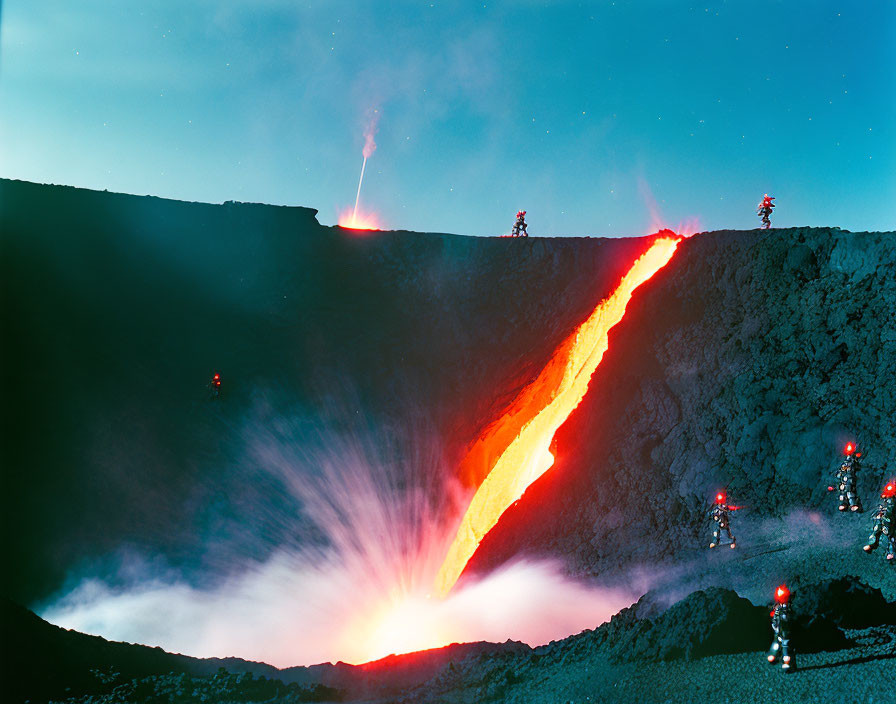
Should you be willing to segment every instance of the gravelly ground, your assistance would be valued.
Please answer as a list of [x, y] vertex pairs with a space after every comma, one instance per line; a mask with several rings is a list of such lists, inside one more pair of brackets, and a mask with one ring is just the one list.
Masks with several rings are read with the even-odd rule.
[[[483, 679], [468, 671], [454, 680], [456, 687], [420, 688], [405, 701], [461, 702], [494, 701], [527, 703], [554, 702], [684, 703], [697, 702], [750, 702], [799, 703], [848, 702], [879, 704], [896, 702], [896, 627], [891, 626], [847, 632], [853, 647], [837, 651], [798, 655], [798, 671], [788, 674], [766, 663], [764, 652], [709, 657], [693, 661], [613, 665], [601, 651], [557, 664], [531, 661], [508, 664], [509, 678], [499, 670]], [[736, 513], [734, 527], [739, 547], [709, 550], [706, 546], [693, 547], [680, 562], [651, 569], [634, 570], [625, 577], [640, 587], [658, 590], [671, 604], [696, 590], [715, 585], [730, 588], [757, 604], [770, 603], [774, 587], [784, 581], [798, 589], [799, 585], [853, 574], [881, 590], [889, 601], [896, 599], [896, 565], [888, 565], [881, 550], [869, 556], [862, 551], [870, 524], [870, 513], [841, 515], [832, 504], [830, 513], [796, 511], [781, 519], [751, 519], [745, 511]]]
[[690, 662], [679, 661], [651, 664], [641, 667], [634, 665], [611, 666], [597, 659], [555, 672], [546, 672], [539, 682], [527, 682], [525, 686], [508, 694], [506, 702], [629, 702], [667, 704], [711, 701], [717, 703], [773, 702], [780, 704], [791, 702], [861, 702], [869, 704], [896, 703], [896, 629], [879, 628], [849, 634], [867, 643], [849, 649], [799, 656], [798, 671], [785, 675], [779, 668], [766, 664], [763, 653], [717, 656]]

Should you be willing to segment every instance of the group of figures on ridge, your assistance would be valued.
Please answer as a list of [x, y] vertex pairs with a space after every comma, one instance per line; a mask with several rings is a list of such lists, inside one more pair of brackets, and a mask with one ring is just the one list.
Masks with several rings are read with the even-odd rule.
[[[775, 206], [773, 202], [775, 198], [765, 194], [762, 200], [758, 205], [757, 214], [761, 219], [763, 229], [767, 229], [771, 227], [770, 217]], [[525, 221], [526, 211], [520, 209], [516, 215], [516, 219], [511, 231], [511, 237], [528, 237], [527, 224]]]
[[[894, 522], [894, 506], [896, 502], [896, 480], [890, 480], [881, 492], [879, 505], [872, 515], [872, 531], [862, 550], [870, 554], [882, 544], [886, 547], [886, 561], [891, 565], [896, 564], [896, 526]], [[795, 667], [789, 638], [790, 606], [790, 591], [783, 583], [774, 592], [774, 606], [771, 614], [774, 637], [768, 656], [768, 662], [774, 664], [780, 659], [782, 669], [789, 672]], [[860, 513], [862, 508], [857, 489], [857, 474], [860, 468], [861, 454], [852, 442], [845, 446], [845, 457], [834, 472], [835, 484], [827, 487], [828, 492], [838, 491], [838, 510], [842, 512]], [[744, 507], [728, 504], [726, 492], [718, 492], [709, 513], [713, 525], [710, 549], [722, 544], [722, 533], [727, 536], [729, 547], [733, 549], [738, 545], [731, 529], [731, 513]]]

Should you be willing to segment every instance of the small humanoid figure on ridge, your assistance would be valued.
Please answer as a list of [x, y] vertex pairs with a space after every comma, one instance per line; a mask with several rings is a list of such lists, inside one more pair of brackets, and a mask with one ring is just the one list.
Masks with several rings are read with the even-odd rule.
[[525, 220], [526, 211], [521, 210], [517, 212], [515, 224], [514, 223], [511, 236], [516, 237], [522, 236], [527, 237], [528, 236], [527, 227]]
[[762, 201], [758, 205], [757, 215], [761, 217], [762, 224], [762, 228], [766, 229], [770, 228], [770, 216], [775, 205], [772, 201], [775, 199], [767, 194], [765, 194]]

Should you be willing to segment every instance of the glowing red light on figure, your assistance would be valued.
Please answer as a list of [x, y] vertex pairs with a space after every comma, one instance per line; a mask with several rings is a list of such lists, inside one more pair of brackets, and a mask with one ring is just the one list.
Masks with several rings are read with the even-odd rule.
[[845, 454], [852, 454], [854, 447], [852, 443], [848, 443], [845, 448]]
[[725, 499], [725, 494], [720, 492], [716, 496], [716, 503], [724, 503]]
[[790, 593], [788, 588], [784, 583], [775, 590], [775, 601], [780, 604], [788, 603]]
[[884, 488], [881, 495], [884, 498], [890, 498], [896, 496], [896, 482], [889, 482]]

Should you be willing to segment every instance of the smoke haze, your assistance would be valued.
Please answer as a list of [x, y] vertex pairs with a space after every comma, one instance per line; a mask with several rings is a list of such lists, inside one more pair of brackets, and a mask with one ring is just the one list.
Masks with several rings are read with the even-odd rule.
[[162, 646], [166, 650], [202, 657], [233, 656], [262, 661], [280, 667], [340, 660], [356, 664], [392, 654], [436, 647], [458, 642], [519, 640], [535, 646], [595, 627], [638, 597], [622, 589], [592, 588], [563, 576], [557, 565], [545, 562], [520, 562], [497, 571], [480, 580], [463, 583], [443, 601], [428, 596], [421, 590], [404, 591], [394, 584], [392, 590], [367, 579], [370, 566], [334, 558], [315, 565], [285, 552], [209, 591], [176, 581], [151, 580], [130, 589], [116, 590], [97, 579], [89, 579], [41, 613], [51, 623], [116, 640]]
[[[453, 642], [521, 640], [534, 646], [596, 626], [639, 596], [624, 588], [600, 589], [567, 578], [559, 565], [548, 562], [516, 562], [481, 579], [462, 581], [444, 601], [431, 596], [432, 584], [469, 496], [443, 464], [437, 440], [423, 422], [407, 431], [415, 438], [410, 448], [398, 449], [360, 429], [334, 431], [300, 418], [271, 417], [269, 408], [260, 408], [240, 432], [245, 448], [240, 465], [246, 487], [241, 514], [266, 513], [281, 535], [296, 536], [273, 548], [264, 535], [249, 536], [257, 548], [239, 551], [217, 547], [219, 535], [207, 535], [207, 550], [219, 553], [205, 563], [223, 567], [217, 579], [179, 573], [146, 554], [127, 553], [118, 566], [105, 572], [96, 567], [39, 612], [51, 623], [116, 640], [143, 643], [194, 656], [234, 656], [263, 661], [279, 667], [339, 660], [358, 663], [397, 653], [443, 646]], [[276, 488], [277, 501], [250, 489], [261, 485]], [[223, 536], [240, 528], [224, 523], [218, 528]], [[246, 555], [267, 555], [256, 562]]]
[[370, 120], [365, 130], [364, 135], [365, 142], [363, 150], [363, 156], [365, 160], [371, 157], [377, 146], [374, 139], [376, 132], [379, 115], [378, 111], [374, 111], [373, 115]]

